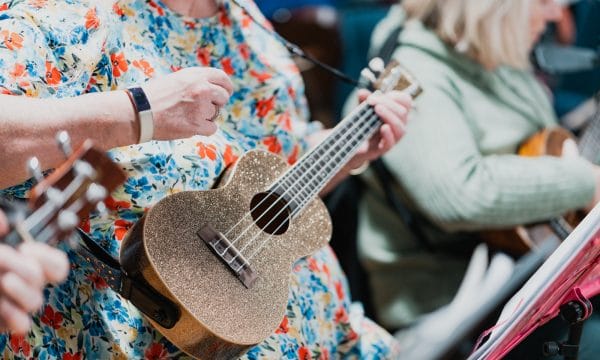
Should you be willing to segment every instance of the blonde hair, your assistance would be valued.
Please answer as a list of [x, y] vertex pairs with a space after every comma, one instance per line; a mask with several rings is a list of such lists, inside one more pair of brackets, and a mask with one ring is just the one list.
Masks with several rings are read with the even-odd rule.
[[529, 24], [530, 0], [404, 0], [402, 4], [409, 18], [419, 20], [427, 27], [434, 31], [445, 42], [487, 67], [495, 67], [501, 65], [506, 65], [518, 68], [526, 68], [529, 64], [530, 38]]

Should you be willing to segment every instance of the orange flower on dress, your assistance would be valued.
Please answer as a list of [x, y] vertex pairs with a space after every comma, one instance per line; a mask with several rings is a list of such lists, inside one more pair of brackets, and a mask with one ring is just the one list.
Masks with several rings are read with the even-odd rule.
[[198, 142], [196, 145], [198, 149], [197, 154], [202, 158], [209, 158], [209, 159], [214, 161], [216, 159], [217, 155], [217, 151], [216, 146], [211, 144], [205, 145], [204, 143]]
[[147, 2], [151, 7], [155, 8], [160, 16], [164, 16], [165, 14], [164, 9], [161, 7], [155, 2], [151, 0]]
[[295, 145], [292, 152], [288, 157], [288, 161], [287, 159], [289, 165], [292, 165], [296, 163], [298, 159], [299, 148], [298, 145]]
[[335, 311], [334, 319], [336, 323], [344, 323], [348, 321], [348, 314], [346, 310], [343, 306], [340, 306], [336, 312]]
[[306, 347], [300, 347], [298, 351], [298, 359], [301, 360], [311, 360], [312, 358], [310, 350]]
[[111, 196], [110, 196], [106, 198], [104, 202], [108, 209], [115, 211], [117, 211], [123, 209], [128, 209], [132, 206], [129, 202], [125, 201], [119, 201], [115, 199]]
[[87, 218], [84, 218], [80, 221], [79, 226], [83, 231], [89, 233], [91, 229], [91, 225], [90, 222], [89, 217], [85, 217]]
[[10, 50], [21, 49], [23, 46], [23, 37], [15, 32], [11, 32], [7, 30], [3, 30], [0, 32], [0, 36], [2, 39], [4, 46]]
[[119, 77], [123, 74], [128, 70], [128, 64], [123, 53], [118, 53], [120, 54], [111, 54], [111, 62], [113, 70], [113, 76], [118, 77]]
[[233, 163], [237, 161], [238, 157], [234, 155], [231, 146], [227, 145], [226, 148], [226, 149], [223, 155], [223, 159], [225, 167], [226, 167]]
[[150, 348], [146, 350], [144, 355], [144, 359], [149, 360], [168, 360], [169, 358], [169, 354], [168, 352], [163, 345], [158, 343], [153, 343]]
[[143, 71], [146, 76], [151, 78], [154, 74], [154, 69], [150, 64], [150, 63], [145, 60], [141, 59], [143, 60], [136, 60], [132, 62], [133, 66]]
[[119, 219], [115, 221], [114, 228], [115, 236], [118, 241], [122, 241], [130, 228], [133, 226], [133, 223], [122, 219]]
[[95, 272], [94, 272], [87, 276], [88, 280], [93, 284], [95, 289], [103, 289], [108, 288], [108, 285], [104, 278], [97, 273]]
[[221, 25], [228, 27], [226, 26], [231, 26], [231, 22], [229, 18], [225, 12], [220, 12], [219, 18], [219, 22], [221, 23]]
[[54, 310], [50, 305], [46, 305], [43, 314], [40, 319], [43, 323], [55, 329], [59, 329], [62, 325], [63, 319], [63, 315], [58, 311], [54, 311]]
[[221, 65], [223, 69], [224, 72], [229, 75], [233, 75], [234, 74], [234, 70], [232, 65], [232, 61], [231, 58], [225, 58], [221, 60]]
[[80, 354], [79, 352], [74, 354], [68, 353], [64, 353], [62, 359], [63, 360], [81, 360], [81, 352]]
[[11, 334], [10, 337], [10, 344], [12, 351], [16, 354], [22, 353], [27, 358], [30, 356], [31, 352], [31, 347], [28, 341], [25, 340], [24, 336], [20, 335]]
[[271, 77], [272, 79], [272, 75], [266, 72], [264, 72], [260, 73], [254, 70], [250, 70], [250, 75], [255, 78], [259, 81], [264, 83], [265, 81], [270, 79]]
[[202, 65], [207, 66], [209, 65], [210, 61], [210, 52], [208, 49], [204, 48], [199, 48], [196, 52], [196, 56], [198, 60]]
[[96, 29], [100, 26], [100, 22], [97, 16], [95, 7], [93, 8], [88, 11], [85, 16], [86, 21], [85, 25], [86, 29], [92, 29], [92, 28]]
[[25, 65], [18, 63], [16, 63], [13, 70], [9, 73], [13, 78], [18, 78], [23, 76], [26, 68]]
[[250, 57], [250, 51], [248, 45], [244, 43], [242, 43], [238, 45], [238, 50], [240, 54], [243, 58], [244, 60], [248, 60]]
[[31, 0], [30, 3], [33, 7], [41, 8], [46, 6], [47, 2], [47, 0]]
[[294, 88], [292, 87], [288, 87], [288, 93], [292, 99], [295, 99], [296, 97], [296, 92]]
[[4, 11], [8, 9], [9, 8], [7, 3], [3, 3], [5, 4], [0, 5], [0, 11]]
[[274, 96], [271, 96], [271, 97], [267, 99], [263, 99], [258, 101], [256, 106], [257, 110], [257, 115], [260, 117], [264, 117], [274, 108], [275, 104], [275, 100]]
[[125, 13], [121, 7], [116, 3], [113, 6], [113, 11], [118, 15], [121, 17], [122, 17], [126, 14]]
[[342, 300], [344, 297], [344, 290], [341, 282], [340, 281], [336, 281], [338, 282], [335, 282], [335, 287], [338, 298], [338, 299]]
[[284, 317], [278, 328], [275, 330], [276, 334], [283, 334], [288, 333], [289, 329], [288, 320], [287, 316], [284, 316]]
[[277, 121], [280, 125], [282, 129], [286, 131], [291, 132], [292, 127], [291, 124], [291, 118], [289, 112], [290, 111], [286, 111], [279, 116]]
[[252, 20], [248, 15], [244, 14], [242, 17], [241, 23], [243, 28], [247, 28], [252, 22]]
[[51, 62], [47, 61], [46, 62], [46, 80], [47, 84], [52, 85], [58, 85], [61, 81], [61, 73], [57, 68], [53, 66]]
[[271, 136], [262, 141], [265, 146], [266, 146], [269, 151], [273, 153], [278, 154], [282, 151], [282, 147], [278, 140], [276, 136]]

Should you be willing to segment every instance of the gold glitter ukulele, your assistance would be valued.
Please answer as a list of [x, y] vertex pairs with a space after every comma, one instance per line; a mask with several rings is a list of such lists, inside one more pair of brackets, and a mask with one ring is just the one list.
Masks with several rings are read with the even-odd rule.
[[[121, 263], [126, 272], [139, 274], [147, 284], [176, 305], [175, 320], [164, 326], [147, 316], [156, 328], [172, 342], [191, 356], [202, 359], [230, 359], [240, 355], [272, 334], [282, 320], [288, 299], [290, 271], [295, 261], [314, 252], [327, 244], [331, 233], [330, 217], [318, 194], [332, 177], [345, 165], [361, 144], [379, 129], [381, 122], [371, 106], [364, 103], [337, 125], [328, 137], [291, 167], [280, 157], [264, 151], [250, 151], [240, 158], [225, 174], [218, 188], [206, 191], [187, 191], [168, 196], [156, 204], [132, 229], [122, 244]], [[421, 90], [397, 63], [384, 68], [375, 84], [379, 91], [399, 89], [416, 96]]]

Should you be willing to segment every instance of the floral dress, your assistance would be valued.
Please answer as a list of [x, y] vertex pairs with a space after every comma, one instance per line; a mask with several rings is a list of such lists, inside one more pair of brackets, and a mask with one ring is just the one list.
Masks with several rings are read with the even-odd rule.
[[[185, 17], [173, 12], [158, 0], [88, 1], [14, 0], [0, 2], [0, 93], [37, 97], [70, 97], [85, 93], [123, 89], [157, 76], [192, 66], [209, 66], [223, 69], [234, 82], [234, 94], [222, 111], [219, 131], [211, 137], [198, 136], [174, 141], [155, 141], [110, 150], [109, 155], [127, 174], [127, 181], [107, 199], [108, 216], [93, 215], [82, 227], [114, 256], [118, 255], [121, 241], [128, 229], [155, 203], [166, 196], [185, 190], [210, 189], [225, 168], [250, 149], [261, 148], [283, 156], [292, 165], [306, 149], [304, 138], [310, 131], [302, 83], [296, 67], [285, 50], [272, 35], [259, 27], [240, 7], [229, 1], [220, 2], [218, 15], [208, 18], [198, 19]], [[4, 359], [113, 359], [140, 358], [157, 359], [187, 357], [150, 325], [135, 307], [111, 290], [90, 264], [76, 253], [67, 248], [73, 269], [65, 283], [45, 289], [45, 305], [33, 319], [33, 329], [25, 336], [0, 334], [0, 353]], [[273, 335], [246, 353], [243, 359], [266, 359], [393, 358], [397, 346], [391, 336], [362, 316], [360, 309], [350, 304], [346, 280], [331, 249], [324, 248], [313, 255], [300, 260], [293, 267], [286, 315]], [[4, 196], [26, 197], [28, 184], [1, 191]], [[259, 21], [269, 26], [251, 1], [241, 0], [241, 4]]]

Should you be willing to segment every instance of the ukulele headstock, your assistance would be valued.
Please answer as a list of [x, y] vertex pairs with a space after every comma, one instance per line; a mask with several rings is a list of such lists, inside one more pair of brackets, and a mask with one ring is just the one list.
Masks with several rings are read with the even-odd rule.
[[118, 186], [125, 180], [125, 176], [121, 169], [103, 152], [93, 147], [93, 142], [88, 139], [72, 152], [69, 138], [66, 132], [62, 132], [57, 135], [58, 143], [66, 156], [66, 160], [46, 177], [43, 176], [39, 163], [35, 157], [29, 160], [28, 167], [30, 172], [37, 182], [31, 191], [28, 206], [30, 214], [26, 218], [22, 216], [13, 218], [19, 218], [23, 220], [11, 224], [16, 231], [5, 240], [8, 244], [15, 245], [21, 241], [29, 241], [34, 240], [54, 244], [63, 239], [67, 239], [79, 224], [94, 208], [103, 206], [103, 200]]
[[381, 58], [373, 58], [369, 63], [368, 68], [363, 69], [360, 76], [367, 81], [368, 87], [372, 90], [378, 90], [384, 92], [395, 90], [407, 92], [413, 99], [417, 97], [421, 94], [422, 90], [421, 86], [412, 74], [398, 62], [394, 60], [390, 61], [386, 66]]

